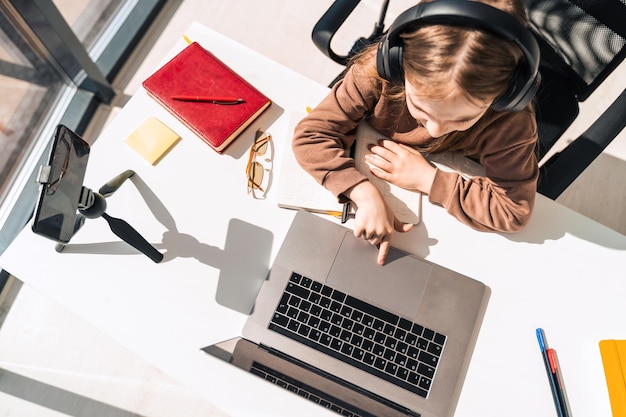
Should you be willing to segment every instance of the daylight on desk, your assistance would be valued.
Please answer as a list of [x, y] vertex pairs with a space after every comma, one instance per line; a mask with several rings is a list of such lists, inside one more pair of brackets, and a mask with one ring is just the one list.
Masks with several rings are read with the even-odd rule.
[[[626, 334], [617, 317], [624, 317], [622, 264], [626, 250], [626, 121], [625, 4], [609, 0], [597, 0], [598, 8], [577, 0], [523, 0], [529, 30], [507, 13], [492, 6], [495, 1], [435, 0], [424, 8], [409, 0], [326, 0], [313, 2], [185, 0], [43, 0], [36, 2], [0, 1], [0, 339], [0, 414], [39, 417], [92, 415], [162, 417], [176, 416], [323, 415], [398, 416], [617, 415], [624, 410], [619, 383]], [[523, 91], [484, 108], [461, 100], [424, 100], [409, 81], [410, 41], [397, 36], [442, 26], [444, 34], [468, 31], [458, 19], [471, 19], [476, 36], [492, 36], [515, 53]], [[494, 178], [493, 154], [482, 158], [411, 147], [435, 174], [430, 192], [409, 190], [375, 175], [381, 163], [371, 155], [387, 152], [417, 129], [432, 139], [443, 125], [441, 137], [477, 131], [469, 115], [489, 126], [490, 120], [520, 120], [516, 99], [534, 112], [528, 122], [537, 186], [529, 201], [514, 205], [515, 185], [502, 176], [524, 172], [516, 161]], [[366, 210], [355, 192], [345, 204], [352, 181], [369, 183], [405, 226], [390, 232], [374, 231], [359, 223]], [[371, 112], [355, 131], [330, 132], [335, 144], [362, 144], [337, 156], [355, 160], [357, 167], [346, 176], [340, 159], [326, 157], [327, 126], [339, 127], [369, 104], [362, 92], [376, 96]], [[478, 218], [467, 204], [479, 183], [497, 211]], [[400, 107], [371, 85], [390, 85], [400, 76]], [[357, 67], [381, 58], [384, 70], [370, 64], [376, 83], [359, 81]], [[392, 130], [381, 112], [392, 108], [412, 118]], [[370, 60], [346, 66], [349, 58], [362, 46], [371, 48]], [[514, 224], [526, 206], [531, 210], [515, 231], [500, 227], [499, 216]], [[233, 74], [228, 83], [210, 77], [217, 65]], [[496, 148], [488, 126], [476, 140]], [[184, 68], [198, 70], [197, 77], [168, 75]], [[364, 143], [391, 137], [382, 151]], [[526, 132], [516, 123], [502, 132]], [[397, 64], [393, 54], [404, 47], [404, 56]], [[318, 149], [306, 147], [311, 134]], [[218, 131], [224, 145], [211, 142]]]

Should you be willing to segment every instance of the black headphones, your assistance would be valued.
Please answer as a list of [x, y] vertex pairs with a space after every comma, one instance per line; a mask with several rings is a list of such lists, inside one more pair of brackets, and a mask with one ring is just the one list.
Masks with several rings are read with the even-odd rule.
[[402, 87], [405, 83], [402, 59], [402, 40], [399, 35], [409, 26], [413, 28], [420, 25], [439, 24], [459, 25], [471, 27], [490, 32], [504, 39], [514, 42], [521, 50], [525, 58], [518, 67], [509, 83], [507, 90], [491, 104], [491, 109], [498, 111], [519, 111], [525, 108], [533, 98], [539, 86], [541, 79], [538, 68], [540, 57], [539, 47], [531, 32], [515, 18], [507, 13], [483, 3], [465, 0], [437, 0], [427, 3], [421, 3], [407, 10], [398, 16], [378, 45], [377, 54], [377, 71], [380, 76], [395, 85]]

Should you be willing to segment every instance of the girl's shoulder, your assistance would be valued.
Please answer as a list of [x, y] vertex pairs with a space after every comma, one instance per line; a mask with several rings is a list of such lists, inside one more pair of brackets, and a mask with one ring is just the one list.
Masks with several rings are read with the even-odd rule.
[[351, 60], [345, 72], [344, 78], [348, 78], [355, 82], [360, 84], [366, 81], [371, 85], [380, 85], [381, 78], [378, 74], [376, 64], [376, 50], [369, 49], [364, 51]]
[[512, 140], [533, 141], [537, 140], [537, 125], [535, 113], [531, 104], [524, 109], [518, 112], [491, 112], [486, 118], [483, 131], [484, 133], [493, 132], [499, 132], [503, 134], [502, 136]]

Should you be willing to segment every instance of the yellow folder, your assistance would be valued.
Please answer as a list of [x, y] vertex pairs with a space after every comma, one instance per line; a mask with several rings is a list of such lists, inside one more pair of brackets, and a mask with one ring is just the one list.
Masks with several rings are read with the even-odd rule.
[[151, 164], [156, 165], [163, 157], [180, 139], [179, 135], [172, 130], [155, 117], [150, 116], [134, 131], [126, 138], [125, 142], [129, 146]]
[[613, 417], [626, 417], [626, 340], [601, 340], [599, 345], [607, 384], [610, 400]]

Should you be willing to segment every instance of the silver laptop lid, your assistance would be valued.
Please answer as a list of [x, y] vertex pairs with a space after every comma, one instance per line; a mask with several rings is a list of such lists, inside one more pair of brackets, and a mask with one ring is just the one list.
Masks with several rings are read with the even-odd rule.
[[[383, 267], [376, 265], [376, 249], [354, 236], [351, 231], [324, 218], [305, 212], [298, 212], [275, 260], [268, 279], [263, 285], [252, 314], [244, 327], [243, 336], [252, 341], [275, 349], [325, 372], [331, 373], [370, 392], [418, 412], [424, 416], [446, 416], [453, 414], [489, 296], [489, 290], [484, 284], [450, 270], [394, 249], [387, 264]], [[427, 399], [342, 361], [269, 329], [269, 324], [293, 271], [398, 315], [404, 320], [415, 322], [447, 337]]]

